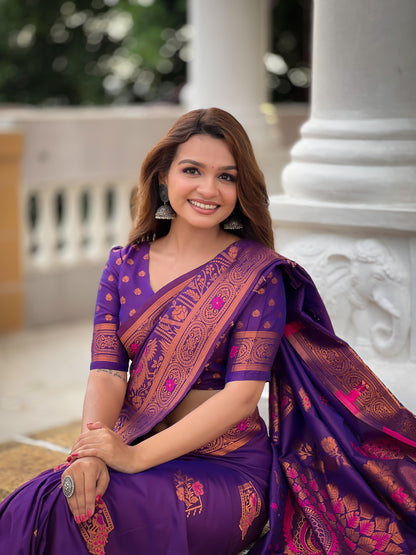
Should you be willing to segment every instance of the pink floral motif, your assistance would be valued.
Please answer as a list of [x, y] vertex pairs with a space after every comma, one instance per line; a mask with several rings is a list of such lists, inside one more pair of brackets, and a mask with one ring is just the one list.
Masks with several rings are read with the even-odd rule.
[[237, 356], [238, 351], [238, 347], [234, 345], [234, 346], [231, 347], [229, 357], [231, 358], [235, 358], [236, 354]]
[[404, 491], [403, 492], [403, 487], [396, 489], [397, 490], [392, 493], [392, 499], [397, 502], [400, 503], [406, 503], [408, 499], [408, 497]]
[[278, 508], [277, 504], [275, 503], [271, 503], [270, 507], [271, 507], [272, 510], [277, 510]]
[[171, 392], [175, 389], [176, 385], [173, 379], [169, 378], [168, 378], [165, 383], [165, 387], [167, 391]]
[[195, 495], [200, 496], [204, 494], [204, 492], [203, 485], [198, 481], [197, 481], [192, 484], [192, 489], [195, 494]]
[[139, 350], [140, 346], [138, 343], [134, 342], [130, 344], [130, 350], [134, 353], [135, 353]]
[[237, 428], [239, 431], [243, 431], [247, 429], [248, 426], [247, 421], [248, 420], [242, 420], [241, 422], [237, 424]]
[[298, 474], [296, 470], [292, 468], [288, 468], [287, 473], [288, 477], [292, 479], [296, 479], [298, 476]]
[[217, 310], [221, 309], [222, 308], [224, 304], [224, 300], [221, 297], [217, 296], [215, 296], [211, 303], [213, 308]]

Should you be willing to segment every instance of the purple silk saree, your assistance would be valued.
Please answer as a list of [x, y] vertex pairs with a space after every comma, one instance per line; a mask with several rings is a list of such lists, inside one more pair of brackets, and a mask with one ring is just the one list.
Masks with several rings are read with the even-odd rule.
[[[128, 392], [115, 429], [127, 443], [150, 432], [183, 398], [196, 381], [238, 315], [262, 289], [265, 274], [281, 269], [285, 283], [287, 314], [285, 331], [276, 356], [273, 347], [281, 338], [265, 326], [254, 337], [249, 334], [229, 346], [231, 356], [238, 352], [244, 369], [260, 370], [273, 354], [270, 394], [270, 442], [257, 412], [216, 440], [189, 455], [134, 476], [111, 472], [110, 485], [92, 520], [76, 526], [60, 489], [61, 468], [48, 471], [17, 490], [0, 505], [0, 553], [21, 554], [49, 553], [140, 554], [235, 554], [259, 536], [265, 522], [270, 519], [270, 532], [253, 544], [250, 554], [299, 554], [333, 555], [390, 553], [416, 555], [416, 422], [346, 344], [335, 337], [320, 298], [306, 273], [294, 263], [252, 241], [239, 241], [208, 263], [163, 288], [117, 331], [132, 361]], [[104, 360], [110, 356], [108, 327], [103, 327], [99, 340]]]

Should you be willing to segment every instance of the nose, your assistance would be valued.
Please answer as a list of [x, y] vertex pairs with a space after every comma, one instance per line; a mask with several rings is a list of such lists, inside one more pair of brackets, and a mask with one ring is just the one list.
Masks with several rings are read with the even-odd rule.
[[217, 192], [217, 181], [215, 176], [211, 175], [205, 175], [199, 180], [198, 185], [198, 192], [206, 198], [209, 198], [215, 196]]

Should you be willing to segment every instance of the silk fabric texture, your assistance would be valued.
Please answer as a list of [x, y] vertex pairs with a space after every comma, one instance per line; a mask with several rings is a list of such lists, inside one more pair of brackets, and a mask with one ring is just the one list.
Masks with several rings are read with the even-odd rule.
[[[222, 336], [253, 295], [257, 295], [267, 272], [281, 271], [285, 284], [287, 316], [283, 336], [271, 366], [269, 431], [272, 460], [269, 476], [269, 496], [260, 493], [262, 480], [261, 459], [268, 466], [267, 449], [262, 441], [264, 431], [255, 414], [252, 424], [240, 425], [237, 448], [230, 437], [189, 456], [190, 470], [212, 461], [219, 462], [218, 471], [224, 478], [237, 462], [233, 457], [240, 452], [248, 471], [240, 497], [249, 527], [258, 534], [253, 522], [270, 520], [270, 531], [254, 543], [249, 553], [322, 554], [416, 554], [416, 419], [391, 394], [348, 345], [334, 335], [327, 313], [309, 276], [295, 263], [252, 241], [241, 240], [224, 251], [209, 263], [169, 284], [117, 331], [132, 360], [128, 394], [115, 429], [127, 443], [146, 433], [177, 405], [199, 378]], [[0, 520], [11, 522], [18, 498], [33, 508], [44, 523], [48, 511], [39, 507], [39, 495], [53, 497], [60, 484], [59, 469], [45, 474], [24, 486], [1, 505]], [[91, 525], [101, 532], [89, 535], [80, 527], [84, 538], [100, 538], [99, 551], [89, 546], [90, 553], [120, 553], [110, 549], [112, 535], [117, 534], [117, 526], [111, 515], [111, 507], [118, 502], [110, 496], [120, 483], [126, 486], [127, 476], [113, 472], [108, 494]], [[190, 541], [185, 551], [183, 539], [177, 541], [178, 550], [165, 553], [210, 553], [194, 538], [195, 551]], [[206, 514], [206, 527], [214, 532], [221, 513]], [[182, 468], [182, 493], [190, 489], [197, 495]], [[149, 364], [153, 353], [162, 353], [162, 361], [156, 369]], [[228, 546], [224, 533], [225, 548], [214, 553], [235, 553], [237, 544]], [[163, 353], [188, 353], [189, 359], [179, 361]], [[172, 317], [172, 311], [184, 308], [187, 315], [180, 321]], [[180, 341], [189, 341], [190, 336], [204, 339], [192, 342], [192, 348], [184, 349]], [[66, 515], [63, 523], [56, 521], [56, 527], [75, 526]], [[26, 522], [34, 544], [33, 523]], [[203, 499], [203, 485], [201, 480], [196, 489]], [[166, 506], [173, 511], [175, 506], [171, 499]], [[224, 484], [216, 490], [219, 500]], [[149, 322], [147, 330], [137, 323]], [[156, 526], [151, 518], [147, 527]], [[250, 458], [256, 462], [250, 469]], [[157, 395], [152, 392], [156, 382]]]

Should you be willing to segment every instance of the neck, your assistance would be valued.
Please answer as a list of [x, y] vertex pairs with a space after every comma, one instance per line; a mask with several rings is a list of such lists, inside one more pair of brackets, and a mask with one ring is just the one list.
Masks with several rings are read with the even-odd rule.
[[163, 239], [165, 248], [174, 254], [186, 257], [204, 257], [204, 254], [215, 254], [236, 240], [236, 237], [228, 233], [218, 226], [214, 228], [206, 229], [199, 229], [184, 225], [180, 222], [173, 220], [171, 226], [169, 233]]

